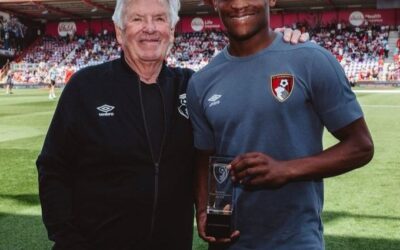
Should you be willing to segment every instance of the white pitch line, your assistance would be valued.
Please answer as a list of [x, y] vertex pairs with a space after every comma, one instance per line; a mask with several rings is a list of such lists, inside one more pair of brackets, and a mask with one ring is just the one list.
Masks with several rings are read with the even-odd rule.
[[356, 93], [369, 93], [386, 94], [399, 94], [400, 92], [400, 90], [396, 90], [398, 89], [394, 90], [352, 90]]

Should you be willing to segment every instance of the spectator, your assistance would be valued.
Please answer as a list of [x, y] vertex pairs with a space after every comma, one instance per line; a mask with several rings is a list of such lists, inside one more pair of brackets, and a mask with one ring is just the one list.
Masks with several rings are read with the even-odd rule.
[[6, 94], [13, 94], [12, 90], [14, 82], [13, 77], [14, 77], [14, 73], [10, 70], [7, 75], [6, 84]]

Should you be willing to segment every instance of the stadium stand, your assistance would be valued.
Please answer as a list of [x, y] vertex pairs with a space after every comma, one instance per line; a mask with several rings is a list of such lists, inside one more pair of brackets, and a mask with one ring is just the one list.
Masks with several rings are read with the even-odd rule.
[[12, 17], [8, 20], [4, 20], [2, 16], [0, 16], [0, 47], [1, 53], [6, 53], [6, 51], [13, 54], [23, 49], [23, 41], [27, 28], [25, 25], [20, 22], [17, 17]]
[[191, 68], [196, 71], [205, 66], [218, 52], [224, 48], [227, 43], [227, 39], [223, 32], [215, 30], [210, 30], [210, 31], [179, 34], [176, 37], [174, 45], [170, 52], [167, 62], [173, 66], [186, 67]]
[[[36, 15], [18, 13], [19, 6], [12, 1], [0, 4], [5, 9], [13, 9], [17, 12], [0, 17], [0, 53], [12, 53], [12, 57], [0, 57], [0, 65], [4, 65], [0, 73], [0, 82], [4, 82], [7, 74], [11, 69], [15, 86], [26, 87], [45, 85], [49, 83], [49, 68], [57, 67], [57, 85], [65, 84], [71, 73], [88, 66], [99, 64], [120, 57], [121, 50], [113, 33], [113, 24], [110, 18], [113, 8], [114, 0], [108, 0], [106, 5], [97, 5], [92, 2], [82, 6], [82, 1], [72, 0], [76, 5], [69, 4], [65, 1], [49, 1], [43, 6], [34, 1], [25, 4], [35, 7], [49, 7], [49, 11], [45, 14], [34, 8], [32, 10]], [[373, 0], [352, 0], [351, 2], [362, 2], [362, 9], [346, 10], [347, 4], [340, 7], [333, 4], [334, 0], [322, 4], [321, 11], [313, 11], [314, 1], [304, 1], [300, 4], [288, 2], [281, 0], [278, 7], [271, 12], [271, 27], [286, 26], [310, 33], [311, 40], [328, 50], [338, 59], [351, 83], [395, 81], [400, 85], [400, 45], [398, 21], [399, 11], [393, 9], [385, 10], [378, 10]], [[171, 48], [167, 63], [172, 66], [191, 68], [196, 71], [203, 67], [227, 45], [227, 39], [222, 30], [223, 26], [218, 17], [214, 14], [195, 16], [194, 11], [181, 16], [180, 24], [176, 28], [175, 45]], [[182, 4], [196, 10], [200, 8], [210, 9], [206, 6], [192, 5], [192, 1], [183, 0]], [[45, 15], [42, 19], [34, 18], [37, 14]], [[53, 4], [63, 6], [63, 10], [53, 6]], [[89, 7], [97, 7], [96, 11], [92, 11]], [[39, 23], [30, 22], [30, 17], [34, 20]], [[13, 15], [21, 16], [21, 21]], [[285, 7], [290, 11], [284, 12]], [[102, 19], [96, 17], [101, 14]], [[96, 18], [90, 18], [95, 14]]]
[[318, 44], [331, 52], [336, 57], [343, 67], [350, 81], [355, 82], [357, 81], [370, 80], [382, 81], [399, 79], [396, 64], [384, 64], [384, 60], [388, 58], [390, 47], [388, 42], [389, 34], [389, 26], [370, 26], [359, 28], [347, 27], [343, 24], [332, 26], [341, 28], [321, 28], [311, 31], [313, 34], [311, 39]]
[[[388, 56], [389, 45], [388, 41], [389, 35], [389, 26], [370, 26], [359, 28], [347, 27], [343, 24], [333, 24], [323, 27], [310, 29], [311, 40], [328, 50], [335, 56], [341, 64], [350, 82], [369, 81], [383, 81], [400, 80], [399, 48], [393, 56], [393, 63], [383, 63]], [[15, 84], [24, 83], [39, 84], [48, 82], [48, 69], [55, 64], [58, 64], [57, 83], [64, 83], [67, 65], [71, 65], [74, 71], [85, 67], [102, 63], [119, 57], [121, 50], [113, 33], [94, 36], [66, 38], [44, 36], [38, 44], [27, 53], [21, 61], [11, 63], [11, 69], [15, 70], [14, 79]], [[174, 46], [171, 48], [167, 63], [173, 66], [186, 67], [191, 68], [196, 71], [205, 66], [227, 43], [227, 39], [222, 31], [214, 30], [209, 31], [177, 34]]]

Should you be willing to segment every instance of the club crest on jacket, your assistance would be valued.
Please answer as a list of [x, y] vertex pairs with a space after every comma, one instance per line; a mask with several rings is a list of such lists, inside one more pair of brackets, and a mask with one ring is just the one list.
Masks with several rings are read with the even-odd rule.
[[179, 104], [178, 109], [179, 113], [187, 119], [189, 119], [189, 115], [187, 107], [187, 104], [186, 93], [179, 95], [180, 106]]

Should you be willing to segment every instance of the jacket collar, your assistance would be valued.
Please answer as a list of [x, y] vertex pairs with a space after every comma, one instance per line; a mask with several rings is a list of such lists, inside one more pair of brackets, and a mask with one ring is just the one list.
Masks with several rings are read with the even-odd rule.
[[[138, 80], [139, 76], [128, 64], [125, 59], [123, 51], [119, 60], [122, 66], [122, 74], [128, 77], [134, 77]], [[164, 61], [162, 67], [161, 71], [157, 79], [158, 79], [159, 84], [160, 83], [164, 82], [161, 80], [168, 78], [172, 78], [175, 76], [174, 75], [171, 69], [166, 65], [166, 61]]]

